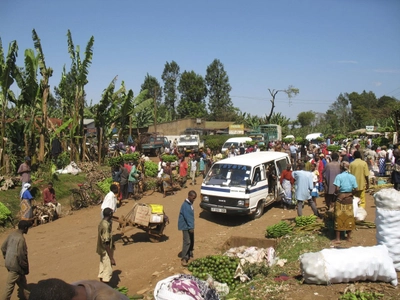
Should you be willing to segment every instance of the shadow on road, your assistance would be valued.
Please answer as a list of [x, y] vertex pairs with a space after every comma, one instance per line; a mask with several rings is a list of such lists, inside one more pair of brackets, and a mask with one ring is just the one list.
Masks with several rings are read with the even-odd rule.
[[[240, 226], [251, 221], [252, 221], [252, 219], [250, 215], [231, 215], [220, 213], [212, 213], [204, 210], [199, 213], [199, 217], [206, 220], [220, 225], [233, 227]], [[264, 214], [265, 214], [274, 207], [278, 204], [273, 204], [271, 205], [270, 205], [264, 209]], [[265, 216], [261, 216], [262, 219]]]

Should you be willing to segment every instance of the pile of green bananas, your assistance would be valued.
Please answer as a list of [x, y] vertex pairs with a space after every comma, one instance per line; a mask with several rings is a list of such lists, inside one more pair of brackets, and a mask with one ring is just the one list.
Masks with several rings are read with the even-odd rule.
[[292, 230], [292, 229], [289, 224], [283, 221], [280, 221], [280, 222], [271, 226], [268, 226], [266, 230], [266, 237], [269, 238], [278, 238], [283, 236], [291, 232]]
[[317, 218], [317, 216], [313, 215], [309, 215], [311, 216], [299, 216], [295, 218], [295, 221], [296, 227], [301, 227], [313, 224], [316, 222]]

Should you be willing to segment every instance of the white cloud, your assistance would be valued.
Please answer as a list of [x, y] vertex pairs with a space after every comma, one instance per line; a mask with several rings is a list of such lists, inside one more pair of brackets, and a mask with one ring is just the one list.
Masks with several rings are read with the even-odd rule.
[[375, 69], [374, 72], [381, 73], [400, 73], [400, 69]]
[[382, 82], [373, 82], [373, 84], [377, 87], [382, 85]]

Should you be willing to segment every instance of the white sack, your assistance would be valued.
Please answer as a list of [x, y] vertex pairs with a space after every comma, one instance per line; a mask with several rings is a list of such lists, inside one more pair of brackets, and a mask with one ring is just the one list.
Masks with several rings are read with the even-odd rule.
[[397, 271], [400, 271], [400, 192], [392, 188], [390, 189], [383, 189], [374, 194], [376, 209], [376, 216], [375, 220], [376, 228], [376, 237], [378, 245], [384, 245], [388, 248], [389, 254], [393, 260], [394, 266]]
[[356, 219], [356, 220], [360, 221], [364, 221], [365, 220], [367, 216], [367, 212], [366, 211], [363, 207], [358, 207], [357, 213], [355, 217]]
[[359, 209], [358, 205], [360, 201], [360, 198], [358, 197], [353, 197], [353, 211], [354, 217], [356, 217], [358, 213], [358, 207]]
[[178, 275], [174, 275], [159, 281], [158, 282], [154, 290], [154, 298], [157, 300], [193, 300], [193, 298], [188, 295], [172, 293], [169, 289], [169, 284], [176, 278], [180, 276], [179, 273]]
[[394, 268], [392, 260], [389, 255], [388, 250], [385, 245], [379, 245], [370, 247], [354, 247], [346, 249], [325, 249], [319, 252], [313, 253], [306, 253], [300, 256], [300, 265], [303, 277], [306, 283], [321, 284], [326, 284], [348, 282], [363, 281], [367, 280], [389, 282], [396, 287], [397, 283], [397, 274]]

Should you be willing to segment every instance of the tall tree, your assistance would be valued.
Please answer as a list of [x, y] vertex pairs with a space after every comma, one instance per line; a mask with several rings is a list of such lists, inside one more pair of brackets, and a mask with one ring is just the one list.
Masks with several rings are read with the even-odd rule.
[[149, 115], [153, 115], [153, 121], [156, 127], [160, 112], [165, 112], [165, 110], [161, 108], [162, 104], [161, 100], [162, 98], [162, 90], [158, 80], [154, 77], [147, 74], [141, 87], [140, 92], [147, 91], [147, 97], [153, 99], [153, 108], [148, 107], [146, 110], [142, 110], [136, 117], [140, 120], [141, 119], [146, 120]]
[[6, 113], [8, 106], [8, 102], [10, 97], [14, 94], [10, 93], [10, 88], [14, 81], [13, 76], [14, 73], [17, 68], [16, 65], [16, 61], [18, 46], [16, 41], [12, 41], [9, 45], [7, 55], [5, 58], [1, 39], [0, 37], [0, 83], [1, 91], [0, 98], [2, 111], [1, 116], [1, 140], [0, 142], [2, 150], [0, 154], [1, 167], [4, 163], [5, 139]]
[[177, 108], [178, 114], [180, 118], [184, 118], [188, 117], [195, 118], [200, 118], [205, 117], [207, 112], [205, 105], [205, 99], [207, 95], [207, 90], [204, 79], [201, 75], [197, 74], [193, 71], [183, 71], [178, 87], [178, 90], [181, 94], [181, 98], [179, 104]]
[[351, 110], [349, 98], [347, 93], [343, 94], [341, 93], [336, 100], [332, 105], [330, 105], [329, 109], [326, 113], [327, 121], [331, 124], [337, 124], [337, 128], [332, 128], [332, 133], [340, 133], [338, 132], [347, 133], [351, 128]]
[[172, 120], [175, 120], [177, 116], [176, 109], [177, 104], [178, 100], [178, 92], [177, 88], [180, 76], [180, 66], [174, 61], [170, 61], [172, 63], [166, 62], [162, 75], [162, 80], [164, 81], [164, 85], [163, 89], [164, 93], [164, 103], [168, 112], [171, 114]]
[[271, 118], [274, 112], [275, 107], [275, 103], [276, 97], [279, 92], [283, 92], [287, 94], [287, 96], [289, 99], [290, 100], [299, 93], [299, 89], [296, 88], [291, 85], [289, 85], [287, 89], [283, 90], [268, 89], [269, 92], [272, 98], [270, 101], [271, 103], [271, 109], [269, 114], [266, 118], [268, 123], [270, 123]]
[[40, 71], [42, 78], [40, 84], [41, 97], [42, 101], [41, 106], [42, 111], [40, 131], [39, 154], [38, 158], [39, 162], [44, 162], [45, 141], [45, 137], [47, 133], [47, 124], [48, 120], [47, 119], [48, 113], [47, 104], [49, 93], [49, 78], [52, 76], [53, 72], [52, 68], [46, 66], [45, 59], [42, 49], [41, 43], [39, 38], [34, 28], [32, 34], [32, 36], [34, 43], [35, 48], [38, 56], [38, 63]]
[[83, 128], [83, 124], [85, 100], [85, 93], [84, 88], [88, 81], [89, 68], [92, 61], [93, 53], [94, 37], [92, 36], [89, 40], [85, 50], [85, 56], [82, 61], [80, 57], [80, 47], [78, 46], [75, 48], [70, 30], [67, 31], [68, 50], [71, 60], [71, 67], [70, 74], [74, 83], [74, 97], [73, 101], [75, 109], [73, 114], [73, 118], [71, 134], [71, 160], [77, 160], [81, 159], [83, 155], [82, 146], [83, 137], [84, 133]]
[[311, 111], [306, 111], [308, 112], [300, 112], [297, 117], [297, 120], [301, 127], [305, 127], [310, 126], [315, 119], [315, 112]]
[[376, 114], [378, 101], [374, 93], [370, 91], [368, 92], [364, 91], [360, 94], [353, 92], [347, 95], [351, 105], [353, 129], [358, 129], [363, 128], [368, 125], [377, 125], [377, 116]]
[[229, 77], [224, 69], [224, 65], [216, 58], [207, 68], [205, 79], [207, 87], [208, 100], [209, 119], [215, 121], [226, 121], [227, 117], [231, 117], [234, 109], [232, 101], [229, 94], [231, 90], [231, 87], [229, 83]]

